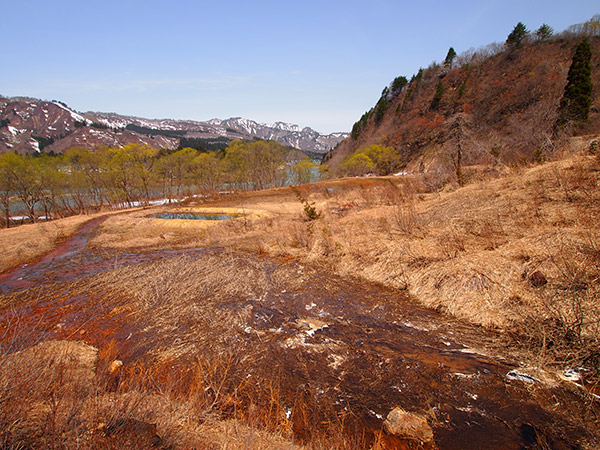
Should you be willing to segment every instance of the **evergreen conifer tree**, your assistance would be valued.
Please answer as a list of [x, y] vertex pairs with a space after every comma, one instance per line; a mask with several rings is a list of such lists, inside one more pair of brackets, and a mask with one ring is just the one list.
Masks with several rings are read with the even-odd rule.
[[548, 38], [553, 35], [554, 31], [552, 27], [551, 27], [547, 24], [543, 23], [538, 29], [535, 33], [538, 38], [542, 40], [544, 40]]
[[526, 37], [529, 32], [526, 27], [522, 22], [518, 22], [518, 24], [514, 28], [512, 32], [508, 36], [506, 42], [507, 45], [516, 47], [517, 48], [521, 47], [523, 39]]
[[454, 51], [453, 47], [450, 47], [448, 51], [447, 55], [444, 61], [444, 66], [449, 67], [450, 67], [454, 59], [457, 55], [455, 49]]
[[443, 85], [441, 81], [440, 81], [436, 87], [436, 91], [432, 100], [431, 105], [430, 104], [431, 109], [437, 109], [442, 99], [445, 90]]
[[567, 77], [567, 84], [562, 98], [560, 102], [559, 111], [558, 126], [563, 125], [570, 121], [581, 122], [587, 121], [591, 104], [592, 90], [593, 88], [591, 74], [591, 49], [588, 40], [584, 38], [577, 47]]

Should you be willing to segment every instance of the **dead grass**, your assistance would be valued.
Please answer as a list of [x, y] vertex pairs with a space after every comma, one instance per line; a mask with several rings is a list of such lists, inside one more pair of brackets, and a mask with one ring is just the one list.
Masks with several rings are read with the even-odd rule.
[[215, 384], [229, 378], [229, 371], [221, 371], [225, 362], [216, 358], [197, 361], [192, 378], [169, 372], [168, 365], [137, 366], [129, 371], [119, 374], [112, 374], [106, 371], [113, 356], [109, 348], [102, 351], [81, 342], [67, 341], [48, 341], [20, 351], [0, 353], [0, 446], [7, 449], [33, 448], [126, 449], [149, 448], [161, 449], [184, 448], [210, 449], [219, 448], [258, 450], [303, 449], [283, 436], [285, 428], [273, 425], [270, 432], [261, 422], [261, 427], [251, 426], [263, 412], [257, 410], [254, 416], [247, 414], [239, 419], [222, 420], [220, 415], [226, 408], [230, 397], [215, 398]]
[[[477, 182], [458, 189], [448, 189], [440, 193], [426, 193], [426, 184], [414, 179], [347, 179], [301, 186], [302, 195], [323, 215], [319, 220], [307, 221], [293, 192], [270, 192], [267, 203], [257, 192], [243, 199], [247, 208], [259, 206], [274, 212], [269, 220], [257, 221], [245, 228], [221, 227], [203, 244], [232, 246], [277, 256], [288, 256], [322, 265], [339, 274], [355, 276], [407, 291], [418, 301], [427, 306], [475, 323], [526, 335], [535, 324], [538, 333], [553, 334], [553, 345], [558, 346], [557, 327], [563, 327], [563, 338], [574, 331], [581, 345], [596, 347], [598, 342], [597, 294], [594, 288], [598, 279], [597, 251], [600, 240], [596, 225], [600, 219], [600, 174], [597, 160], [590, 156], [577, 156], [528, 168], [517, 169], [501, 177]], [[534, 286], [529, 276], [536, 271], [542, 273], [548, 283]]]
[[[85, 215], [78, 215], [46, 222], [41, 222], [33, 224], [27, 224], [12, 228], [7, 228], [0, 229], [0, 247], [3, 251], [0, 261], [0, 273], [4, 272], [21, 264], [35, 260], [49, 252], [87, 223], [96, 218], [104, 216], [118, 217], [124, 211], [111, 211]], [[143, 209], [142, 207], [131, 210], [133, 214]]]
[[[268, 211], [259, 208], [229, 207], [216, 208], [196, 207], [177, 207], [138, 211], [134, 213], [110, 217], [101, 226], [99, 232], [90, 242], [92, 246], [105, 249], [117, 250], [137, 248], [170, 248], [184, 246], [199, 246], [209, 237], [218, 232], [215, 228], [226, 226], [234, 227], [247, 227], [250, 222], [265, 220], [272, 215]], [[152, 217], [164, 211], [177, 213], [222, 214], [240, 215], [241, 216], [227, 221], [171, 219], [160, 219]]]
[[51, 250], [59, 243], [75, 232], [79, 227], [91, 220], [99, 215], [90, 215], [88, 216], [75, 216], [58, 220], [33, 224], [28, 224], [13, 228], [0, 230], [0, 246], [3, 250], [2, 258], [0, 258], [0, 273], [18, 265], [35, 259], [47, 253]]
[[[39, 363], [30, 352], [22, 369], [5, 352], [0, 367], [0, 398], [3, 414], [0, 446], [17, 449], [26, 435], [40, 446], [76, 446], [87, 432], [99, 437], [95, 448], [108, 447], [127, 419], [157, 424], [157, 434], [168, 444], [191, 448], [298, 448], [289, 439], [289, 425], [274, 394], [245, 383], [249, 363], [242, 346], [251, 309], [246, 302], [304, 282], [301, 273], [288, 270], [265, 270], [255, 259], [239, 257], [241, 250], [310, 262], [341, 275], [360, 278], [409, 292], [417, 302], [470, 322], [504, 330], [508, 344], [516, 341], [536, 365], [559, 364], [561, 368], [581, 366], [600, 371], [600, 311], [598, 286], [600, 278], [600, 173], [597, 158], [579, 156], [514, 171], [504, 176], [441, 192], [428, 193], [426, 184], [414, 179], [354, 179], [325, 182], [299, 187], [302, 194], [322, 216], [317, 220], [308, 220], [291, 188], [235, 195], [201, 207], [222, 211], [228, 208], [262, 212], [237, 220], [213, 224], [160, 221], [147, 216], [160, 210], [133, 212], [108, 218], [91, 244], [99, 249], [122, 250], [129, 248], [219, 247], [200, 258], [182, 257], [109, 271], [70, 287], [72, 296], [94, 291], [113, 302], [113, 317], [144, 318], [144, 332], [156, 341], [141, 342], [155, 366], [152, 370], [142, 365], [127, 368], [114, 390], [105, 369], [117, 354], [101, 348], [92, 384], [102, 392], [72, 402], [74, 388], [63, 382], [68, 371], [46, 372], [58, 364]], [[169, 362], [198, 354], [191, 381], [168, 377]], [[361, 448], [341, 434], [332, 437], [314, 436], [306, 448]], [[0, 238], [26, 244], [29, 233], [53, 235], [43, 228], [63, 221], [17, 228], [12, 235], [0, 233]], [[11, 376], [34, 373], [35, 380], [25, 377], [27, 389], [15, 390], [37, 407], [29, 411], [11, 395]], [[64, 233], [69, 234], [87, 217], [74, 220]], [[103, 423], [115, 432], [95, 431]], [[17, 252], [8, 247], [8, 261]], [[47, 237], [49, 247], [57, 240]], [[127, 303], [118, 303], [126, 295]]]

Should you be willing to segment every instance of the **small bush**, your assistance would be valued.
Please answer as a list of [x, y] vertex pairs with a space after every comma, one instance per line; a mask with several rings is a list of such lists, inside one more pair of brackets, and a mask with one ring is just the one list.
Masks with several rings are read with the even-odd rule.
[[305, 218], [309, 221], [320, 219], [322, 217], [322, 213], [315, 208], [314, 204], [309, 203], [308, 201], [297, 188], [293, 187], [291, 188], [298, 199], [303, 205], [303, 209], [305, 214]]

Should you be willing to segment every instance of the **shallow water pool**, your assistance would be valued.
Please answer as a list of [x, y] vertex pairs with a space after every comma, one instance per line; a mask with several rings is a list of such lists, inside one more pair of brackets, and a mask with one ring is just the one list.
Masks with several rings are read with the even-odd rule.
[[167, 212], [152, 216], [155, 218], [164, 219], [170, 220], [169, 219], [197, 220], [215, 221], [222, 220], [229, 220], [239, 216], [230, 214], [208, 213], [179, 213]]

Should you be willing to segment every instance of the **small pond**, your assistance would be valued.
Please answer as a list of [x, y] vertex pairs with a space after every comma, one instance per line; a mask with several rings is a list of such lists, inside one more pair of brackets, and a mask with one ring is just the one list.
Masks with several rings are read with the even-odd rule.
[[234, 218], [239, 217], [239, 215], [216, 213], [186, 213], [184, 212], [180, 213], [166, 212], [161, 214], [155, 215], [152, 217], [162, 219], [173, 219], [196, 220], [216, 221], [221, 220], [229, 220]]

